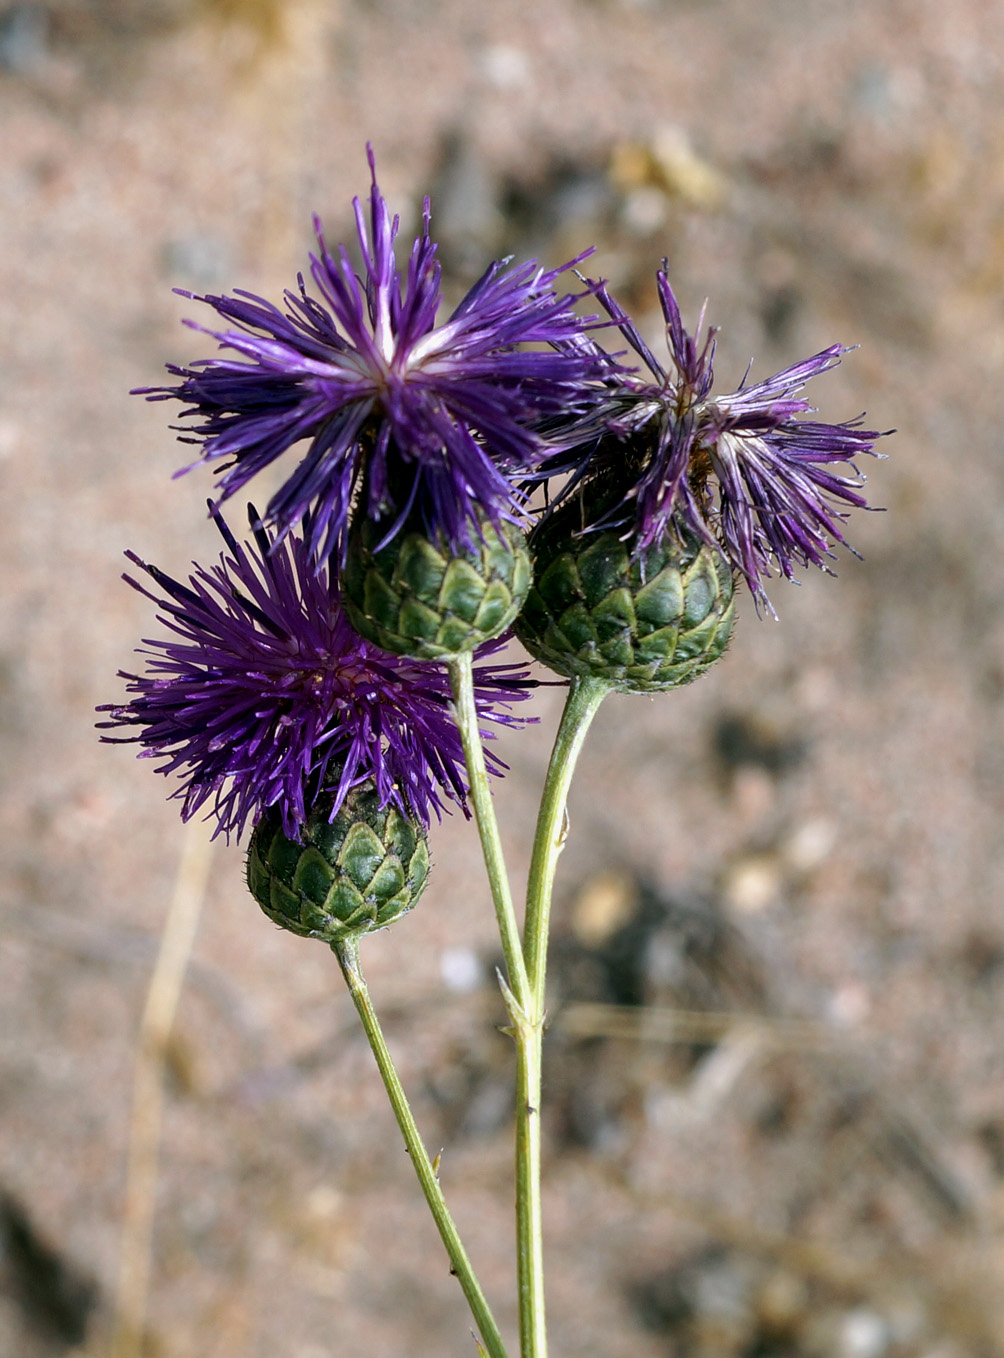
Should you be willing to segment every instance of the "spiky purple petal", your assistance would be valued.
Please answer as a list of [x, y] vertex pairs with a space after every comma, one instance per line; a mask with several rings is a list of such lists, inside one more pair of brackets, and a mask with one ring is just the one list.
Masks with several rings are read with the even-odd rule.
[[[836, 344], [757, 383], [742, 382], [732, 394], [712, 397], [717, 330], [710, 326], [704, 334], [704, 308], [693, 336], [686, 331], [665, 267], [656, 274], [671, 363], [668, 371], [651, 352], [635, 326], [600, 282], [590, 288], [655, 380], [611, 366], [593, 410], [555, 430], [551, 441], [562, 450], [543, 465], [545, 475], [572, 470], [578, 476], [624, 474], [625, 457], [612, 452], [608, 435], [631, 444], [641, 465], [627, 475], [623, 502], [602, 521], [624, 527], [641, 550], [663, 536], [674, 516], [705, 541], [716, 544], [745, 578], [757, 603], [770, 607], [762, 582], [777, 572], [790, 579], [797, 565], [826, 567], [836, 544], [846, 545], [842, 529], [851, 508], [867, 508], [854, 458], [874, 452], [880, 432], [861, 428], [860, 419], [833, 425], [799, 419], [814, 408], [800, 393], [810, 379], [834, 368], [848, 349]], [[580, 350], [596, 346], [587, 336], [577, 343]], [[846, 472], [830, 470], [835, 463], [845, 463]]]
[[[239, 544], [217, 513], [227, 548], [214, 568], [195, 567], [186, 585], [127, 553], [156, 589], [126, 574], [127, 582], [157, 605], [167, 636], [143, 641], [144, 674], [121, 673], [131, 697], [125, 704], [101, 707], [110, 714], [102, 729], [138, 728], [136, 734], [105, 736], [104, 740], [140, 743], [142, 756], [161, 760], [157, 772], [181, 775], [182, 816], [187, 819], [206, 805], [218, 821], [217, 833], [238, 835], [268, 807], [279, 807], [286, 835], [295, 836], [316, 793], [324, 789], [337, 793], [333, 815], [351, 786], [372, 778], [383, 806], [392, 803], [426, 823], [451, 800], [466, 810], [463, 749], [450, 709], [450, 684], [444, 667], [389, 655], [358, 637], [345, 618], [331, 569], [317, 570], [304, 539], [292, 533], [277, 545], [259, 528], [256, 548]], [[523, 724], [507, 707], [527, 697], [531, 683], [520, 666], [476, 666], [476, 699], [486, 738], [492, 738], [491, 726]], [[494, 654], [504, 643], [494, 641], [478, 651], [479, 660]], [[489, 769], [499, 775], [506, 765], [488, 752]]]
[[353, 200], [364, 276], [356, 276], [344, 245], [331, 252], [315, 217], [318, 252], [310, 257], [310, 275], [320, 300], [310, 294], [301, 275], [298, 292], [286, 292], [284, 310], [248, 292], [194, 298], [209, 305], [224, 322], [223, 328], [192, 327], [214, 338], [224, 355], [168, 370], [180, 381], [172, 386], [143, 391], [150, 398], [182, 401], [183, 438], [200, 446], [200, 460], [218, 466], [222, 502], [295, 445], [305, 444], [300, 461], [267, 506], [265, 518], [280, 538], [302, 521], [311, 552], [319, 564], [342, 540], [353, 496], [365, 488], [365, 513], [392, 516], [409, 499], [418, 506], [430, 534], [442, 533], [455, 548], [470, 544], [478, 511], [497, 524], [520, 515], [523, 499], [516, 483], [540, 464], [545, 450], [537, 429], [583, 400], [583, 383], [597, 376], [606, 360], [572, 343], [584, 326], [573, 310], [574, 297], [555, 293], [558, 276], [587, 255], [549, 272], [534, 264], [492, 263], [443, 325], [435, 326], [440, 303], [440, 268], [429, 232], [429, 202], [403, 272], [394, 251], [399, 224], [379, 191], [372, 150], [369, 212]]

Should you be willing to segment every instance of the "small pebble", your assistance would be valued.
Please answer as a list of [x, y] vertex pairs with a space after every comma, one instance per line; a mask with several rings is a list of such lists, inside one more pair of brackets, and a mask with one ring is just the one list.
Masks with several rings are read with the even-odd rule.
[[477, 955], [472, 949], [461, 947], [451, 947], [444, 950], [440, 957], [440, 971], [445, 984], [453, 993], [464, 994], [471, 993], [478, 988], [482, 980], [482, 965]]
[[499, 90], [513, 90], [528, 86], [531, 79], [531, 66], [527, 54], [520, 48], [505, 44], [487, 46], [479, 55], [478, 64], [481, 72], [488, 84]]
[[180, 280], [185, 287], [194, 289], [227, 286], [234, 271], [231, 251], [227, 242], [216, 235], [193, 233], [166, 242], [161, 253], [164, 272], [173, 280]]
[[888, 1326], [883, 1318], [871, 1310], [860, 1308], [849, 1313], [843, 1320], [839, 1338], [841, 1358], [883, 1358], [889, 1347], [891, 1337]]
[[49, 56], [49, 14], [41, 4], [20, 3], [12, 5], [0, 14], [0, 70], [13, 74], [30, 74], [43, 66]]

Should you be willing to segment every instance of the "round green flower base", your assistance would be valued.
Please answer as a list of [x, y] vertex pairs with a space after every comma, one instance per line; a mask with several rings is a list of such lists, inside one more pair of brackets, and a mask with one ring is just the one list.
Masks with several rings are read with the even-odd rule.
[[483, 538], [472, 547], [455, 554], [416, 531], [405, 530], [379, 551], [374, 550], [384, 529], [369, 519], [353, 526], [342, 583], [344, 607], [352, 625], [363, 638], [392, 653], [425, 660], [444, 661], [473, 649], [505, 632], [512, 624], [529, 590], [531, 571], [524, 535], [515, 527], [505, 524], [501, 535], [489, 524], [482, 525]]
[[514, 632], [532, 656], [562, 675], [598, 677], [622, 692], [655, 692], [679, 687], [701, 676], [724, 652], [734, 623], [734, 584], [731, 568], [719, 551], [673, 526], [662, 541], [635, 555], [616, 530], [574, 536], [581, 523], [581, 506], [576, 499], [546, 518], [529, 538], [535, 578]]
[[430, 865], [424, 828], [391, 806], [379, 809], [377, 794], [370, 786], [351, 790], [333, 820], [329, 820], [333, 797], [324, 793], [315, 803], [297, 841], [286, 837], [277, 811], [268, 810], [255, 827], [248, 850], [247, 879], [251, 892], [269, 918], [291, 932], [332, 943], [386, 927], [410, 910], [424, 891]]

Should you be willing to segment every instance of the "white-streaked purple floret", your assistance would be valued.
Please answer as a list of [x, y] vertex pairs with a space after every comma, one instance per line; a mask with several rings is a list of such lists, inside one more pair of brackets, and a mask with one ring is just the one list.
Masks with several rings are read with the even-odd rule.
[[670, 358], [667, 368], [655, 357], [632, 322], [600, 283], [591, 285], [596, 296], [655, 379], [621, 370], [608, 376], [603, 397], [579, 430], [589, 431], [578, 452], [555, 457], [544, 471], [576, 468], [579, 476], [615, 472], [607, 433], [646, 449], [639, 471], [626, 487], [624, 503], [603, 522], [627, 527], [639, 551], [663, 536], [673, 518], [722, 551], [745, 578], [757, 604], [771, 608], [762, 582], [776, 573], [791, 579], [797, 565], [827, 568], [836, 544], [847, 545], [842, 530], [851, 508], [865, 508], [864, 479], [852, 462], [860, 454], [872, 454], [880, 432], [861, 428], [861, 418], [833, 425], [798, 418], [814, 410], [800, 393], [808, 381], [836, 366], [848, 349], [837, 344], [758, 383], [748, 383], [749, 372], [735, 393], [712, 396], [717, 329], [705, 326], [704, 308], [693, 336], [686, 331], [664, 266], [656, 275]]
[[546, 450], [534, 428], [582, 400], [582, 384], [605, 366], [592, 351], [567, 344], [584, 328], [573, 309], [574, 297], [555, 293], [557, 277], [579, 260], [548, 272], [534, 263], [494, 262], [441, 326], [435, 325], [442, 293], [427, 199], [421, 231], [402, 270], [395, 255], [398, 226], [377, 186], [373, 153], [368, 149], [372, 178], [368, 216], [359, 200], [353, 200], [364, 275], [357, 277], [344, 244], [330, 251], [315, 217], [318, 253], [309, 258], [316, 298], [300, 275], [298, 291], [286, 292], [284, 309], [250, 293], [192, 298], [212, 306], [226, 325], [220, 329], [187, 323], [218, 341], [222, 355], [186, 367], [168, 366], [178, 385], [141, 391], [151, 399], [178, 399], [184, 404], [182, 438], [202, 446], [199, 460], [218, 467], [222, 501], [297, 444], [298, 461], [268, 504], [264, 518], [281, 538], [299, 523], [318, 564], [341, 544], [355, 496], [364, 495], [360, 510], [372, 517], [403, 516], [415, 507], [432, 535], [440, 531], [455, 548], [471, 543], [478, 510], [497, 524], [519, 517], [522, 501], [517, 483], [538, 466]]
[[[450, 800], [466, 811], [463, 749], [450, 708], [450, 684], [445, 667], [389, 655], [359, 637], [346, 621], [331, 568], [317, 569], [303, 537], [291, 533], [278, 545], [260, 526], [255, 533], [257, 548], [239, 544], [217, 512], [216, 521], [228, 548], [213, 568], [196, 567], [185, 585], [130, 553], [126, 556], [151, 579], [156, 590], [125, 574], [127, 582], [157, 605], [167, 636], [143, 641], [144, 674], [120, 673], [131, 696], [125, 704], [101, 707], [111, 717], [101, 727], [137, 731], [102, 739], [141, 744], [141, 756], [161, 760], [157, 772], [181, 775], [182, 816], [186, 820], [205, 806], [218, 822], [216, 833], [239, 836], [267, 807], [279, 807], [285, 833], [294, 838], [319, 790], [336, 792], [333, 815], [351, 787], [372, 779], [383, 807], [390, 803], [425, 823]], [[522, 666], [475, 666], [476, 701], [485, 739], [492, 739], [492, 727], [524, 724], [507, 709], [535, 687]], [[485, 659], [505, 645], [500, 639], [479, 649], [476, 658]], [[488, 751], [490, 772], [500, 774], [507, 767]]]

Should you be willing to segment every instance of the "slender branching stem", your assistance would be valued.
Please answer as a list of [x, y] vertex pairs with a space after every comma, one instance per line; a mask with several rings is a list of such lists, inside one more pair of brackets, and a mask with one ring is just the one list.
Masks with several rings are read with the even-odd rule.
[[450, 1260], [451, 1270], [458, 1279], [490, 1358], [507, 1358], [506, 1350], [496, 1324], [446, 1204], [434, 1165], [429, 1157], [384, 1037], [360, 966], [357, 939], [347, 939], [332, 945], [373, 1053], [390, 1102], [425, 1197]]
[[548, 935], [552, 890], [558, 858], [564, 845], [567, 798], [576, 763], [590, 725], [603, 699], [611, 690], [605, 680], [587, 677], [572, 679], [553, 749], [539, 811], [529, 875], [524, 936], [524, 952], [531, 997], [531, 1014], [542, 1018], [544, 1011]]
[[558, 857], [564, 844], [567, 796], [576, 762], [590, 723], [610, 686], [598, 679], [573, 679], [553, 749], [538, 817], [529, 877], [523, 946], [529, 986], [529, 1004], [512, 1017], [517, 1050], [517, 1251], [519, 1279], [521, 1358], [547, 1358], [544, 1297], [541, 1186], [541, 1129], [540, 1120], [542, 1044], [546, 1016], [545, 999], [547, 944], [552, 889]]
[[529, 989], [520, 936], [487, 773], [474, 696], [472, 655], [468, 652], [452, 659], [448, 665], [454, 703], [455, 717], [463, 746], [470, 790], [469, 794], [480, 838], [502, 944], [510, 991], [520, 1009], [525, 1012], [529, 999]]
[[541, 1180], [541, 1124], [540, 1113], [543, 1022], [532, 1022], [515, 1015], [512, 1027], [517, 1054], [516, 1107], [516, 1219], [518, 1290], [521, 1358], [546, 1358], [547, 1350], [544, 1279]]

